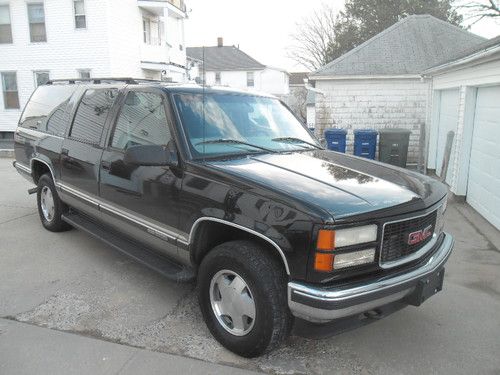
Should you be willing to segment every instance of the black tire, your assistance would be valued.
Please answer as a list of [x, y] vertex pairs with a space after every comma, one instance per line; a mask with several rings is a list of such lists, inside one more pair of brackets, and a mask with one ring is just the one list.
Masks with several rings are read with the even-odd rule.
[[[288, 278], [282, 263], [270, 254], [270, 250], [263, 248], [254, 242], [246, 241], [230, 241], [217, 246], [208, 253], [200, 265], [198, 277], [198, 296], [201, 310], [205, 321], [213, 336], [227, 349], [243, 357], [256, 357], [279, 346], [289, 335], [293, 322], [293, 317], [289, 310], [287, 302], [287, 284]], [[218, 320], [212, 307], [210, 298], [211, 280], [220, 270], [227, 270], [237, 273], [244, 281], [250, 290], [255, 306], [255, 318], [249, 332], [242, 336], [238, 336], [228, 332]]]
[[[67, 223], [63, 221], [61, 217], [64, 212], [67, 212], [67, 206], [61, 201], [59, 197], [53, 181], [50, 174], [45, 174], [40, 177], [38, 182], [37, 199], [37, 205], [40, 218], [43, 226], [46, 229], [53, 232], [60, 232], [70, 230], [71, 226]], [[42, 192], [45, 188], [49, 189], [52, 195], [54, 206], [53, 216], [49, 221], [45, 216], [42, 209], [41, 200]]]

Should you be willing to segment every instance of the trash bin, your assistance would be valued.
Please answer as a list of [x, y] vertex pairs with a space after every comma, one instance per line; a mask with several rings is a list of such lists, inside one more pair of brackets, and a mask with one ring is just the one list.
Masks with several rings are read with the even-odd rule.
[[346, 145], [346, 137], [347, 131], [343, 129], [335, 129], [327, 129], [324, 134], [327, 146], [329, 150], [345, 153]]
[[377, 131], [370, 129], [361, 129], [354, 131], [354, 155], [363, 157], [371, 159], [375, 159], [375, 155], [377, 139]]
[[383, 162], [402, 167], [406, 167], [409, 142], [410, 130], [390, 128], [392, 129], [381, 129], [379, 132], [380, 136], [379, 145], [379, 160]]

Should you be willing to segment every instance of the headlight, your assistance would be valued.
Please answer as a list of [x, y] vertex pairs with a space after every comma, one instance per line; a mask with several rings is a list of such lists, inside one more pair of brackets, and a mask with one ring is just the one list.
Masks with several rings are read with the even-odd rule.
[[321, 229], [318, 233], [314, 265], [315, 270], [321, 272], [330, 272], [336, 269], [354, 266], [373, 262], [375, 257], [375, 248], [364, 249], [360, 250], [340, 253], [335, 253], [335, 249], [343, 248], [349, 246], [366, 244], [377, 241], [377, 233], [378, 229], [377, 225], [373, 224], [364, 226], [334, 230]]

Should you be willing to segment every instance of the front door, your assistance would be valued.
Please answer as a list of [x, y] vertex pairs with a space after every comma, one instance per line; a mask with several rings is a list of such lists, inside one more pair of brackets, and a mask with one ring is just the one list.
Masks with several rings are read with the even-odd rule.
[[128, 90], [122, 106], [116, 118], [115, 123], [103, 154], [100, 170], [100, 185], [101, 209], [104, 220], [121, 231], [125, 232], [131, 237], [169, 255], [177, 258], [178, 216], [177, 203], [182, 180], [175, 168], [155, 166], [140, 166], [124, 163], [124, 154], [129, 147], [137, 145], [166, 145], [172, 141], [171, 130], [167, 121], [165, 109], [165, 100], [162, 94], [154, 90]]
[[73, 207], [93, 216], [98, 216], [98, 191], [99, 165], [102, 153], [103, 135], [106, 122], [110, 111], [118, 94], [118, 89], [107, 87], [105, 88], [90, 88], [85, 91], [76, 109], [72, 126], [67, 137], [64, 141], [61, 153], [61, 179], [59, 186], [63, 200]]

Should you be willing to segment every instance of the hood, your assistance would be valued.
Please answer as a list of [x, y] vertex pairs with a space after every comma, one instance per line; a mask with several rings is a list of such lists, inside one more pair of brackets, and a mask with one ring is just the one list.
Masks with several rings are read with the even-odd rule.
[[401, 205], [407, 212], [426, 208], [434, 204], [446, 194], [446, 187], [432, 178], [399, 168], [373, 161], [325, 150], [284, 154], [268, 154], [248, 157], [242, 159], [207, 162], [210, 166], [235, 177], [256, 183], [262, 187], [278, 191], [286, 196], [325, 211], [334, 219], [342, 218]]

